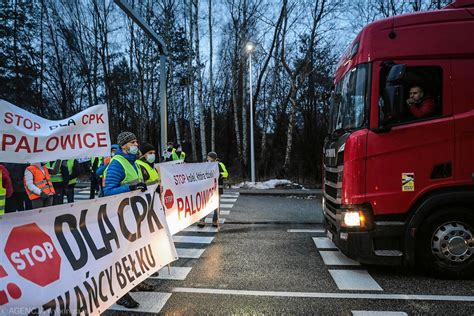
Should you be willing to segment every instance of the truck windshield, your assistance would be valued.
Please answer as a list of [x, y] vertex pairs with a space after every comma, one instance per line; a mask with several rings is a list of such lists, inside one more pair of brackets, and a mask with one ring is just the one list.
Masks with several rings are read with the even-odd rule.
[[369, 64], [361, 64], [351, 70], [336, 84], [335, 89], [332, 95], [330, 121], [330, 133], [355, 129], [363, 127], [366, 123], [367, 93], [368, 95]]

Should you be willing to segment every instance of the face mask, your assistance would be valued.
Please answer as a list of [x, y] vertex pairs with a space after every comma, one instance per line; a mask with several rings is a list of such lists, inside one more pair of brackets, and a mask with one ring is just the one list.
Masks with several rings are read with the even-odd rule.
[[181, 152], [182, 150], [181, 146], [180, 148], [179, 146], [177, 149], [178, 152]]
[[150, 164], [155, 162], [155, 154], [151, 154], [147, 155], [146, 159], [149, 164], [150, 162]]
[[136, 155], [138, 153], [139, 149], [137, 146], [131, 146], [129, 149], [129, 153], [133, 155]]

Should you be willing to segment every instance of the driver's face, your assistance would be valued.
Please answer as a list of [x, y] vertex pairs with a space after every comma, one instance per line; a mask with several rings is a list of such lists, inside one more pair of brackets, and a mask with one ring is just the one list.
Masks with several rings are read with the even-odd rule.
[[415, 88], [411, 88], [409, 92], [409, 97], [415, 101], [420, 101], [423, 96], [423, 93], [421, 89], [417, 87], [413, 87]]

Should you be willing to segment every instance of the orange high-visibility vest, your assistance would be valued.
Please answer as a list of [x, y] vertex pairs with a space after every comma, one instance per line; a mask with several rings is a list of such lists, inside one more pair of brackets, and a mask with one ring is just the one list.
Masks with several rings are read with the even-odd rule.
[[[33, 182], [35, 186], [36, 186], [44, 192], [50, 195], [54, 195], [55, 193], [54, 189], [49, 173], [48, 168], [43, 165], [44, 175], [40, 168], [34, 165], [31, 165], [25, 169], [29, 170], [33, 175]], [[29, 190], [24, 179], [24, 186], [30, 200], [34, 200], [40, 198], [41, 196], [36, 194]]]

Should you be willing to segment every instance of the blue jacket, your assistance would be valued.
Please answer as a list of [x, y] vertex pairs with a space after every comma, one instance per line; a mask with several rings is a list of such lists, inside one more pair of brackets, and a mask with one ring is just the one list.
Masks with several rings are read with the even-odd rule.
[[[125, 172], [121, 164], [117, 160], [112, 160], [109, 164], [107, 170], [104, 188], [103, 187], [104, 196], [109, 196], [127, 192], [130, 192], [129, 185], [120, 185], [121, 181], [125, 178]], [[135, 155], [123, 153], [120, 149], [115, 152], [115, 155], [120, 155], [126, 158], [137, 171], [135, 163], [137, 156]]]

